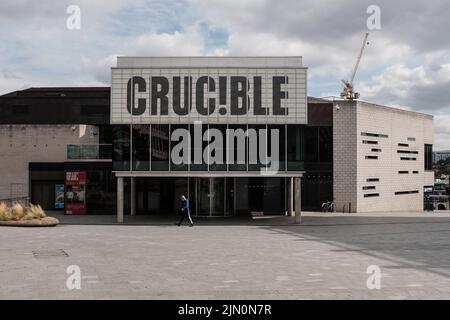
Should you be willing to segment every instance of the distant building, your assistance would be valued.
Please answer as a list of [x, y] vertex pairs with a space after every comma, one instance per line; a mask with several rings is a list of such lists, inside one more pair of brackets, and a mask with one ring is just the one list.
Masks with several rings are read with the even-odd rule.
[[433, 154], [433, 164], [435, 164], [439, 162], [439, 161], [443, 161], [448, 160], [450, 161], [450, 151], [434, 151]]

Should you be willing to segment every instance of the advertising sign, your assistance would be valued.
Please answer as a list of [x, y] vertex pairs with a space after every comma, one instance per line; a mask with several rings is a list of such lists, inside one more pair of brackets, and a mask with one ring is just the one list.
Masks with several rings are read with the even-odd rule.
[[54, 208], [57, 209], [63, 209], [64, 207], [64, 184], [55, 184], [55, 201]]
[[78, 172], [66, 172], [65, 191], [65, 214], [86, 214], [85, 192], [86, 184], [86, 172], [82, 171]]
[[181, 57], [176, 59], [119, 57], [117, 67], [112, 68], [111, 124], [176, 124], [186, 124], [198, 121], [217, 124], [236, 123], [306, 124], [307, 120], [306, 69], [302, 66], [301, 57]]

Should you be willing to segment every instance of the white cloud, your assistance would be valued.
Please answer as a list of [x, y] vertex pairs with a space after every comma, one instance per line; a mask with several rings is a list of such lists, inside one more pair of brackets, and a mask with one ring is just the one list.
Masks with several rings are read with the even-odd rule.
[[448, 115], [439, 115], [435, 116], [434, 120], [435, 132], [434, 150], [450, 150], [450, 114], [446, 114]]
[[192, 26], [181, 32], [176, 32], [172, 34], [162, 33], [164, 34], [145, 34], [131, 40], [129, 44], [129, 54], [142, 55], [176, 56], [199, 55], [204, 55], [204, 43], [203, 38], [196, 26]]
[[436, 65], [421, 65], [414, 67], [408, 67], [402, 64], [398, 64], [388, 67], [379, 75], [373, 77], [369, 83], [363, 82], [359, 83], [358, 88], [365, 100], [369, 99], [393, 105], [405, 106], [414, 110], [433, 112], [440, 109], [450, 108], [450, 96], [448, 96], [447, 91], [450, 86], [450, 63]]
[[[271, 1], [267, 0], [180, 0], [176, 1], [150, 0], [78, 0], [82, 15], [81, 31], [66, 30], [66, 7], [74, 1], [28, 0], [1, 0], [0, 8], [0, 94], [30, 86], [109, 85], [110, 67], [119, 55], [301, 55], [307, 68], [310, 82], [317, 87], [309, 86], [310, 94], [326, 91], [336, 95], [341, 91], [340, 79], [349, 77], [366, 29], [366, 8], [374, 1], [294, 0]], [[447, 93], [450, 83], [450, 18], [450, 3], [445, 0], [435, 0], [432, 4], [418, 0], [402, 0], [394, 1], [380, 0], [376, 3], [381, 7], [382, 29], [371, 33], [356, 79], [356, 88], [365, 100], [436, 114], [436, 142], [444, 146], [448, 137], [446, 118], [450, 111], [450, 97]], [[228, 43], [221, 48], [207, 49], [206, 27], [228, 32]]]

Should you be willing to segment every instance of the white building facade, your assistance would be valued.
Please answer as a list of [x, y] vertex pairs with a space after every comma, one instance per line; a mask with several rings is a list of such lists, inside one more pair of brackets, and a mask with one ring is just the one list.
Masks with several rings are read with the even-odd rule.
[[424, 198], [423, 193], [425, 187], [432, 187], [434, 183], [434, 173], [431, 167], [431, 163], [433, 139], [433, 116], [383, 106], [360, 101], [335, 101], [333, 111], [333, 146], [334, 150], [333, 173], [333, 192], [338, 210], [356, 212], [415, 211], [422, 211]]

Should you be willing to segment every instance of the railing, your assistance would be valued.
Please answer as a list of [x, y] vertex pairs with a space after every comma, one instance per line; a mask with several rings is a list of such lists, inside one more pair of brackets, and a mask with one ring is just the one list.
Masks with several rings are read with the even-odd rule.
[[98, 159], [108, 160], [112, 159], [112, 144], [81, 145], [69, 144], [67, 147], [67, 159], [70, 160], [100, 160]]
[[29, 205], [30, 199], [28, 196], [23, 196], [25, 197], [19, 197], [3, 199], [0, 199], [0, 203], [4, 203], [9, 206], [13, 205], [15, 203], [19, 203], [24, 206], [28, 206]]

